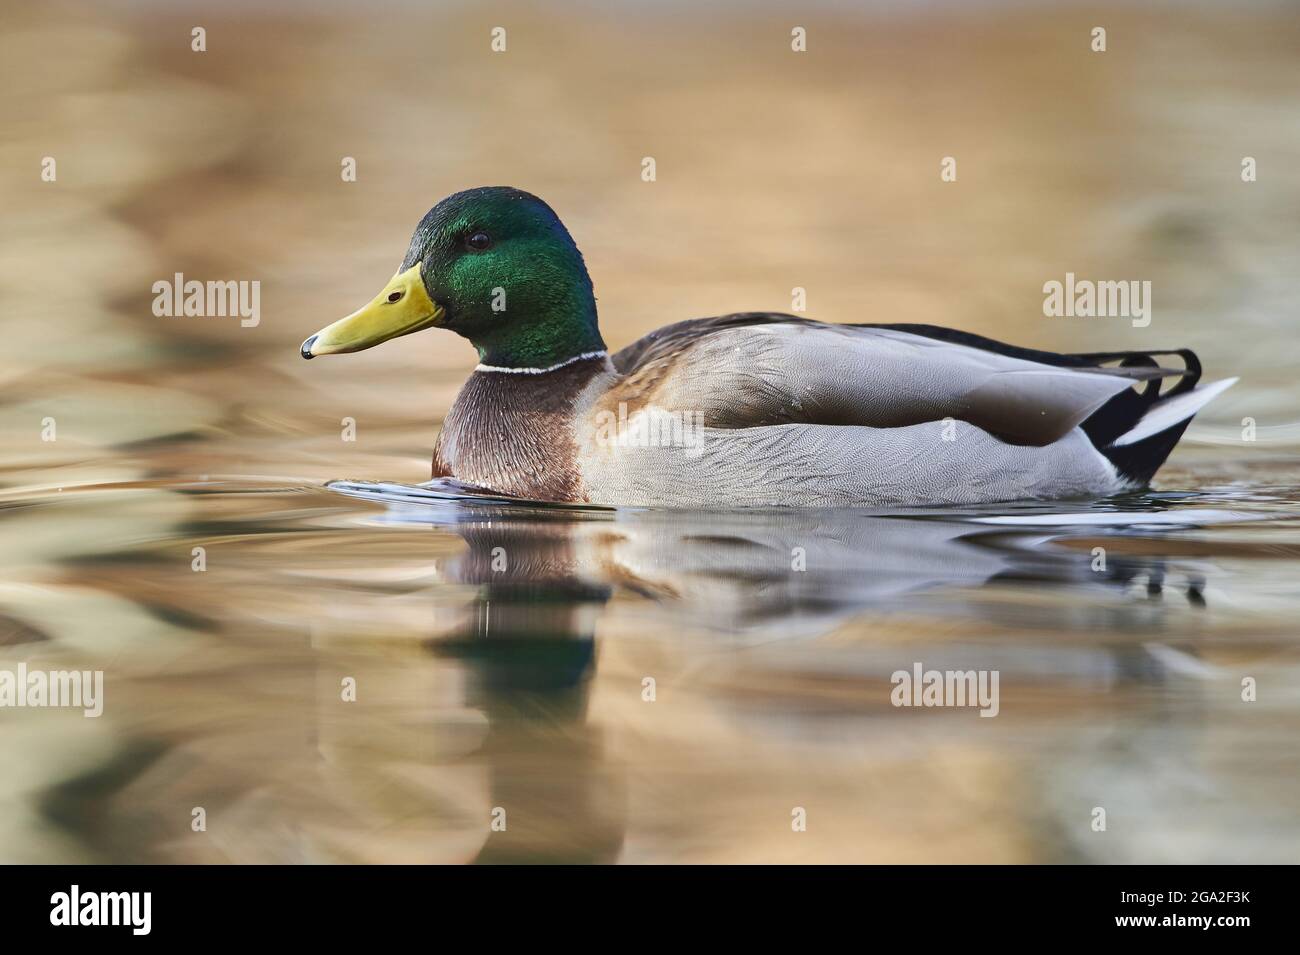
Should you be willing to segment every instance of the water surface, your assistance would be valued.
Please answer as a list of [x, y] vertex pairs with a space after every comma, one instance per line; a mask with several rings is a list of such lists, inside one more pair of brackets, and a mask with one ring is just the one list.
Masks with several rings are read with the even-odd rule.
[[[0, 712], [0, 744], [6, 753], [4, 857], [16, 861], [1167, 861], [1293, 861], [1300, 838], [1294, 584], [1299, 547], [1295, 496], [1275, 488], [1226, 487], [1186, 494], [1147, 494], [1098, 504], [885, 515], [848, 511], [713, 513], [563, 509], [357, 484], [328, 488], [214, 480], [29, 488], [3, 497], [7, 539], [28, 562], [4, 586], [4, 663], [105, 670], [105, 715], [29, 710]], [[913, 667], [998, 670], [1001, 709], [991, 720], [973, 710], [893, 707], [890, 674]], [[1242, 678], [1258, 682], [1258, 701], [1242, 702]], [[207, 831], [191, 831], [192, 808], [206, 809]], [[1093, 808], [1106, 808], [1107, 832], [1092, 831]], [[806, 810], [807, 831], [791, 831], [795, 807]], [[206, 571], [192, 570], [195, 546], [206, 549]]]

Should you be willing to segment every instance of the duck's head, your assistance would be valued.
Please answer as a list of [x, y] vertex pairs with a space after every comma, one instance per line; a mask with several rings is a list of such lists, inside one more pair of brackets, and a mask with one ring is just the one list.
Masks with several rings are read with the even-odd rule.
[[445, 328], [466, 338], [475, 346], [484, 365], [512, 368], [546, 368], [585, 353], [603, 350], [591, 281], [578, 248], [556, 214], [540, 198], [510, 187], [484, 187], [457, 193], [439, 202], [420, 220], [400, 268], [376, 298], [356, 312], [322, 329], [301, 345], [303, 358], [363, 350], [388, 340], [427, 328]]

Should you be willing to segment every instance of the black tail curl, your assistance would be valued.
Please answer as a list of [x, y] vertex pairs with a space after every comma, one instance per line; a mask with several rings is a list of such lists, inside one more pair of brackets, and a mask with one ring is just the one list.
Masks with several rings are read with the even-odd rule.
[[1198, 357], [1189, 348], [1169, 351], [1095, 353], [1068, 356], [1102, 367], [1108, 362], [1117, 361], [1121, 367], [1160, 367], [1158, 356], [1179, 356], [1184, 366], [1174, 387], [1162, 395], [1163, 377], [1149, 379], [1140, 389], [1129, 389], [1113, 397], [1087, 419], [1081, 427], [1098, 450], [1111, 461], [1121, 475], [1135, 484], [1144, 485], [1148, 483], [1179, 441], [1190, 422], [1190, 416], [1162, 431], [1130, 444], [1116, 446], [1113, 442], [1136, 426], [1139, 421], [1158, 404], [1192, 390], [1201, 379], [1202, 369]]

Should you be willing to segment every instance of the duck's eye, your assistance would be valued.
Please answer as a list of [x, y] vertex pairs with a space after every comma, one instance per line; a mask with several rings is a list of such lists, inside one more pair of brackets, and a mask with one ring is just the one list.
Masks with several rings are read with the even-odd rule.
[[391, 293], [387, 296], [387, 303], [394, 303], [400, 300], [403, 296], [404, 292], [399, 290]]
[[486, 232], [478, 231], [469, 235], [466, 240], [466, 244], [469, 249], [476, 251], [483, 251], [489, 248], [491, 244], [491, 238]]

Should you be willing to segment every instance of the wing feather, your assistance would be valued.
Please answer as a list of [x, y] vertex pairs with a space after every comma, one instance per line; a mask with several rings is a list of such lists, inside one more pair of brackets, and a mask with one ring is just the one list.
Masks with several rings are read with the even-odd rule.
[[700, 413], [708, 427], [740, 428], [792, 423], [902, 427], [951, 418], [968, 422], [1011, 443], [1042, 446], [1059, 440], [1113, 398], [1138, 382], [1186, 373], [1184, 369], [1163, 368], [1150, 358], [1130, 367], [1102, 368], [1096, 360], [1123, 358], [1126, 354], [1074, 356], [1016, 348], [968, 334], [920, 326], [836, 325], [765, 313], [751, 313], [679, 323], [659, 330], [612, 356], [624, 379], [609, 392], [608, 401], [628, 403], [630, 411], [647, 406]]

